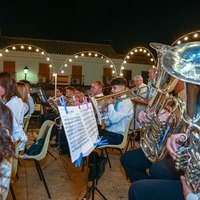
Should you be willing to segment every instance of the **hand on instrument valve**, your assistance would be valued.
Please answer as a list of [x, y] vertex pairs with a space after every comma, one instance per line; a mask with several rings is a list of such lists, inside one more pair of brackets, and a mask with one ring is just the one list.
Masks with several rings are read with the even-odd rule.
[[[147, 112], [143, 111], [141, 111], [138, 115], [138, 121], [142, 124], [146, 122], [147, 116], [148, 115], [152, 115], [153, 113], [150, 108]], [[168, 118], [170, 114], [169, 112], [163, 109], [158, 113], [158, 118], [160, 122], [165, 122]], [[172, 120], [173, 119], [168, 120], [171, 122]]]
[[173, 160], [177, 159], [176, 158], [176, 153], [178, 149], [179, 148], [183, 145], [186, 139], [187, 139], [185, 134], [181, 133], [177, 133], [179, 134], [174, 134], [170, 136], [167, 140], [166, 147], [169, 153]]
[[106, 99], [106, 102], [102, 105], [102, 109], [104, 112], [108, 112], [108, 107], [110, 104], [114, 104], [116, 101], [116, 100], [112, 98], [110, 98]]
[[188, 185], [185, 177], [183, 176], [180, 177], [181, 181], [183, 190], [184, 199], [186, 200], [189, 193], [191, 193], [192, 196], [193, 190], [189, 185], [188, 187]]
[[138, 121], [142, 124], [146, 122], [146, 115], [147, 115], [145, 111], [141, 111], [138, 115]]

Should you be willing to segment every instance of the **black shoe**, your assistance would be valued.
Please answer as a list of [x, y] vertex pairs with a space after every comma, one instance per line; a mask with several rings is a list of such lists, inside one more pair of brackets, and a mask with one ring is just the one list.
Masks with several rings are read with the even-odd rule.
[[54, 143], [54, 144], [49, 145], [54, 148], [58, 147], [60, 145], [58, 143]]
[[139, 142], [140, 140], [140, 132], [137, 132], [137, 137], [136, 135], [135, 141]]
[[65, 149], [61, 149], [60, 152], [60, 154], [65, 155], [70, 155], [69, 151]]

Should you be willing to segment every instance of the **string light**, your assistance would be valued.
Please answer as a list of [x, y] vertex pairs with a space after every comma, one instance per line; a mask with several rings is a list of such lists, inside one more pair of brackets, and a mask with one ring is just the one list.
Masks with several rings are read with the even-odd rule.
[[125, 67], [124, 64], [125, 66], [128, 62], [132, 62], [130, 61], [132, 57], [137, 55], [138, 54], [143, 54], [145, 56], [150, 57], [150, 62], [153, 64], [157, 63], [156, 62], [154, 57], [150, 50], [144, 47], [136, 47], [134, 48], [130, 51], [128, 53], [125, 57], [121, 65], [120, 70], [120, 76], [123, 76], [123, 71], [125, 68]]
[[200, 32], [200, 30], [198, 30], [196, 31], [190, 32], [186, 34], [184, 34], [184, 35], [180, 37], [172, 43], [172, 46], [177, 45], [188, 42], [200, 41], [200, 36], [199, 38]]
[[[112, 74], [115, 76], [117, 76], [117, 73], [116, 68], [114, 64], [111, 59], [110, 59], [106, 56], [98, 52], [90, 51], [83, 51], [85, 52], [81, 52], [75, 53], [76, 54], [70, 56], [69, 58], [65, 60], [60, 69], [59, 72], [63, 74], [64, 73], [64, 69], [63, 68], [69, 67], [71, 65], [75, 62], [78, 62], [77, 58], [79, 58], [79, 56], [84, 57], [98, 58], [104, 59], [104, 60], [100, 62], [106, 62], [104, 63], [109, 64], [110, 68], [112, 68]], [[76, 59], [76, 60], [74, 59], [75, 57]]]

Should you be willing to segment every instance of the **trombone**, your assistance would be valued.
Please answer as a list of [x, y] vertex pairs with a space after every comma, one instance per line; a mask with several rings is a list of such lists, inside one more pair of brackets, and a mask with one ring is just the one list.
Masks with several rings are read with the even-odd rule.
[[[115, 98], [115, 96], [117, 100], [122, 101], [126, 99], [129, 99], [134, 100], [136, 98], [141, 98], [146, 99], [140, 95], [142, 95], [147, 93], [149, 89], [148, 85], [147, 85], [139, 88], [134, 88], [128, 89], [128, 88], [122, 91], [115, 93], [107, 95], [101, 97], [95, 98], [97, 102], [106, 101], [106, 99], [113, 98]], [[126, 95], [126, 97], [121, 97], [124, 95]], [[145, 89], [147, 90], [144, 90]]]

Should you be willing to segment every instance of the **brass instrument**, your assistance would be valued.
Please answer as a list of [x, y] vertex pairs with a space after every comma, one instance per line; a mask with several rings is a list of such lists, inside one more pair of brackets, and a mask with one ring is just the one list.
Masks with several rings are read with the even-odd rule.
[[[122, 91], [115, 93], [107, 95], [101, 97], [97, 97], [89, 96], [89, 99], [92, 104], [94, 109], [96, 113], [96, 115], [98, 119], [98, 123], [101, 125], [103, 125], [104, 124], [102, 120], [104, 120], [104, 114], [103, 107], [106, 102], [107, 99], [114, 98], [118, 101], [122, 101], [129, 98], [129, 99], [133, 100], [135, 97], [139, 97], [141, 93], [140, 94], [140, 89], [141, 89], [145, 88], [144, 87], [138, 88], [136, 95], [133, 89], [128, 89], [128, 88]], [[147, 90], [148, 92], [148, 86], [144, 86]]]
[[[141, 95], [147, 92], [149, 88], [147, 87], [149, 86], [144, 86], [140, 88], [134, 88], [128, 89], [128, 88], [122, 91], [115, 93], [111, 94], [96, 98], [96, 100], [97, 102], [104, 101], [107, 99], [112, 98], [117, 98], [115, 99], [121, 101], [125, 99], [129, 99], [133, 100], [134, 98], [139, 97], [144, 98], [142, 97], [141, 96]], [[141, 92], [143, 88], [144, 90], [146, 87], [146, 91], [145, 92]], [[121, 97], [124, 95], [126, 95], [125, 97]]]
[[56, 116], [57, 115], [59, 114], [58, 107], [57, 103], [55, 102], [55, 98], [51, 98], [51, 96], [48, 100], [48, 102], [53, 112], [55, 112]]
[[[167, 150], [165, 146], [167, 139], [171, 134], [175, 133], [181, 122], [182, 111], [184, 106], [179, 99], [168, 93], [173, 89], [174, 85], [178, 82], [178, 79], [168, 74], [162, 65], [162, 57], [168, 47], [160, 44], [152, 43], [151, 46], [157, 50], [158, 54], [157, 73], [158, 73], [155, 81], [153, 85], [152, 84], [151, 97], [149, 103], [146, 110], [147, 115], [145, 124], [143, 124], [141, 134], [140, 145], [147, 158], [153, 163], [158, 160], [162, 159], [167, 155]], [[164, 121], [160, 119], [159, 115], [160, 116], [162, 112], [168, 113], [168, 117]]]
[[200, 63], [200, 42], [191, 42], [172, 47], [167, 50], [164, 55], [162, 59], [162, 64], [166, 71], [173, 76], [185, 81], [186, 89], [186, 109], [182, 116], [184, 121], [187, 125], [187, 129], [185, 133], [185, 138], [188, 138], [184, 145], [178, 149], [176, 160], [176, 169], [184, 169], [187, 182], [193, 189], [195, 193], [200, 193], [200, 105], [199, 107], [200, 99], [200, 69], [199, 71]]
[[[48, 101], [49, 104], [52, 109], [52, 111], [54, 111], [56, 115], [60, 115], [59, 114], [58, 106], [61, 106], [59, 98], [61, 97], [55, 98], [54, 96], [53, 98], [49, 98]], [[74, 98], [68, 98], [64, 96], [63, 96], [65, 103], [67, 106], [72, 106], [76, 105], [76, 99]]]

